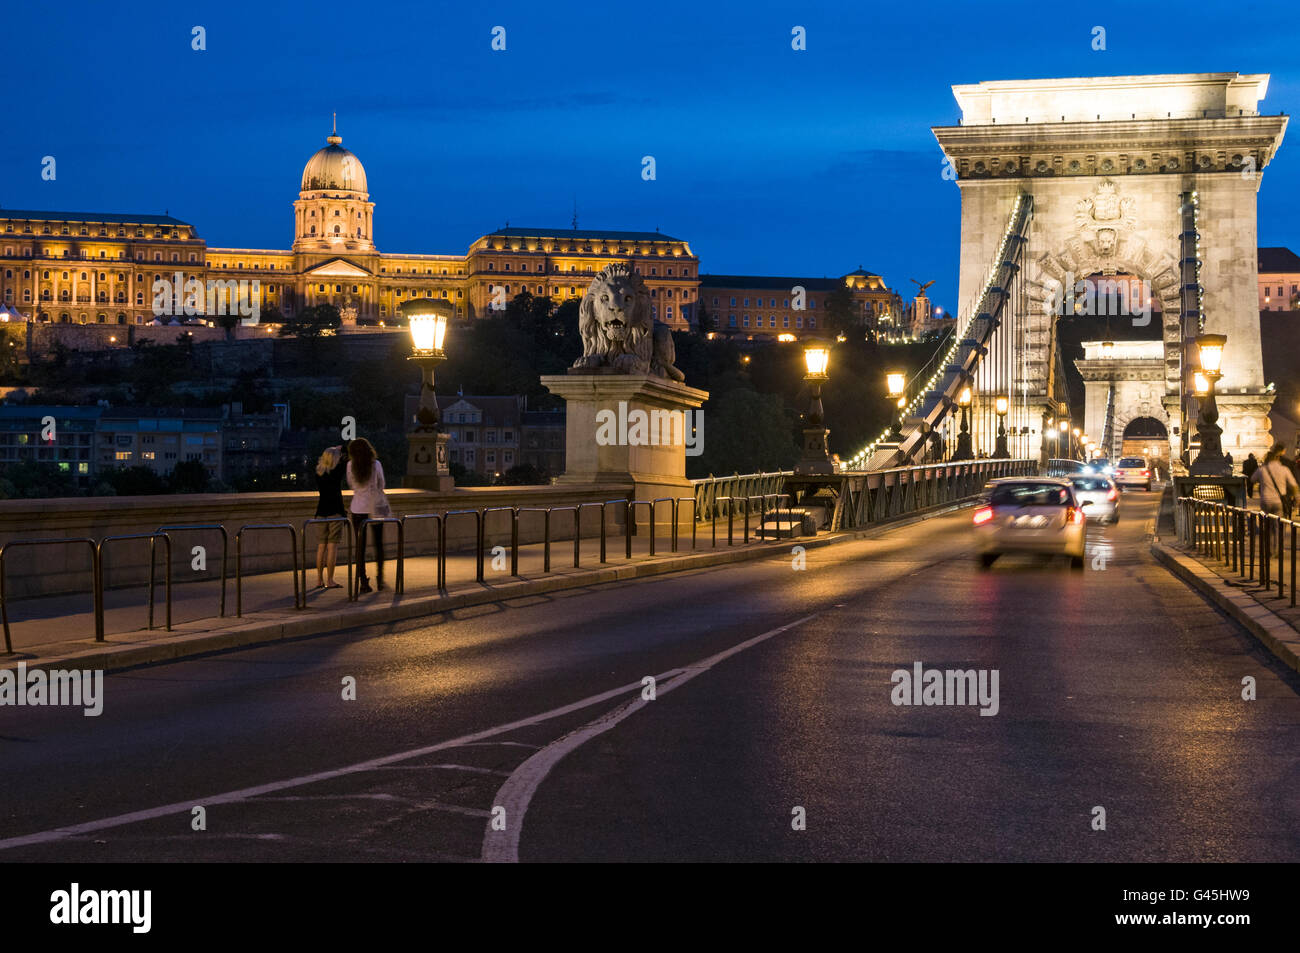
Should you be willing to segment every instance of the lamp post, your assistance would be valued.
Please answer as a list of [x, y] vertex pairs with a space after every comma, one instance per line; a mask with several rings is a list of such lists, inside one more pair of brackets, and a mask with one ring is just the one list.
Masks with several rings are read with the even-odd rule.
[[1231, 476], [1231, 469], [1222, 451], [1221, 440], [1222, 429], [1217, 424], [1218, 414], [1215, 393], [1215, 384], [1220, 377], [1223, 351], [1227, 337], [1222, 334], [1201, 334], [1196, 339], [1201, 371], [1193, 377], [1200, 407], [1197, 423], [1197, 432], [1200, 439], [1200, 448], [1197, 456], [1190, 465], [1189, 472], [1191, 476]]
[[804, 379], [810, 389], [810, 399], [804, 431], [803, 453], [795, 472], [803, 474], [829, 474], [835, 471], [828, 452], [827, 436], [829, 432], [824, 425], [824, 413], [821, 398], [822, 384], [828, 379], [829, 345], [819, 342], [812, 342], [805, 346], [804, 354], [807, 373]]
[[408, 434], [408, 458], [406, 486], [443, 491], [454, 490], [454, 482], [448, 467], [448, 435], [440, 431], [440, 418], [434, 386], [436, 364], [445, 359], [443, 347], [448, 322], [455, 310], [450, 301], [428, 298], [418, 298], [403, 302], [400, 307], [407, 321], [412, 343], [412, 353], [408, 358], [421, 368], [421, 388], [415, 428]]
[[1007, 397], [999, 395], [995, 399], [995, 409], [998, 419], [998, 430], [994, 453], [994, 457], [998, 459], [1006, 459], [1010, 457], [1005, 426], [1005, 419], [1009, 409], [1009, 401]]
[[904, 373], [896, 371], [886, 373], [886, 382], [891, 405], [891, 431], [888, 438], [891, 443], [901, 443], [903, 439], [901, 412], [905, 402], [904, 397], [906, 377]]
[[971, 435], [969, 427], [969, 409], [972, 402], [972, 389], [967, 385], [961, 389], [957, 401], [961, 409], [961, 416], [960, 429], [955, 458], [961, 460], [972, 459], [974, 455], [973, 451]]

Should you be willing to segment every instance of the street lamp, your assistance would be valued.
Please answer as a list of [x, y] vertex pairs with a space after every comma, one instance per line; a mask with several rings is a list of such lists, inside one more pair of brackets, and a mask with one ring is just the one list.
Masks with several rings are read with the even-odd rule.
[[1005, 419], [1009, 409], [1009, 401], [1007, 397], [999, 395], [995, 399], [995, 409], [999, 422], [994, 453], [995, 458], [1006, 459], [1010, 457], [1007, 441], [1007, 433], [1005, 427]]
[[906, 378], [904, 372], [893, 371], [886, 373], [886, 380], [889, 398], [897, 413], [891, 409], [891, 422], [892, 430], [888, 438], [891, 443], [901, 443], [903, 439], [901, 412], [905, 404], [904, 394]]
[[408, 434], [408, 460], [406, 485], [423, 489], [450, 490], [455, 487], [449, 471], [447, 445], [450, 436], [440, 432], [440, 418], [434, 386], [436, 365], [446, 358], [443, 348], [448, 323], [455, 307], [450, 301], [428, 298], [416, 298], [402, 303], [399, 308], [407, 321], [412, 343], [412, 353], [408, 358], [421, 368], [421, 388], [415, 428]]
[[1191, 476], [1231, 476], [1231, 469], [1222, 451], [1221, 440], [1222, 429], [1217, 425], [1218, 413], [1214, 387], [1221, 374], [1222, 357], [1226, 341], [1226, 334], [1201, 334], [1196, 339], [1201, 371], [1194, 375], [1193, 384], [1198, 396], [1200, 408], [1197, 423], [1197, 431], [1200, 443], [1198, 455], [1191, 463], [1189, 470]]
[[964, 386], [958, 394], [957, 402], [961, 409], [961, 416], [960, 429], [955, 458], [961, 460], [972, 459], [974, 455], [973, 451], [971, 435], [969, 427], [969, 409], [972, 402], [972, 389], [968, 386]]
[[824, 425], [824, 415], [821, 397], [822, 383], [827, 380], [830, 349], [826, 343], [811, 342], [805, 346], [804, 353], [806, 369], [805, 382], [809, 385], [810, 399], [807, 414], [802, 457], [795, 471], [802, 474], [831, 474], [834, 469], [828, 450], [827, 437], [829, 432]]

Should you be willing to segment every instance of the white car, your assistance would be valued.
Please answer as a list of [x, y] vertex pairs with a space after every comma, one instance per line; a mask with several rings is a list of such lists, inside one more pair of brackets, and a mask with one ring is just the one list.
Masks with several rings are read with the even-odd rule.
[[1153, 490], [1154, 480], [1154, 472], [1146, 457], [1122, 457], [1114, 469], [1113, 480], [1119, 488], [1138, 486], [1142, 487], [1149, 491]]
[[1075, 475], [1069, 478], [1073, 486], [1075, 495], [1081, 506], [1088, 505], [1087, 518], [1098, 523], [1114, 523], [1119, 521], [1119, 490], [1111, 479], [1099, 472]]
[[973, 520], [980, 565], [987, 569], [1003, 553], [1033, 553], [1068, 556], [1074, 569], [1083, 569], [1086, 526], [1084, 507], [1077, 499], [1070, 479], [1046, 477], [1018, 477], [994, 480], [985, 487], [985, 498], [974, 511]]

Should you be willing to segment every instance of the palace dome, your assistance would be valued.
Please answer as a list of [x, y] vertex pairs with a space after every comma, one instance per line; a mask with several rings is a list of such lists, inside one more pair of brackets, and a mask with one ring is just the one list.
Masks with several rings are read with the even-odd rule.
[[341, 146], [341, 138], [336, 133], [327, 137], [327, 145], [316, 152], [309, 160], [304, 169], [301, 186], [302, 192], [337, 189], [364, 193], [368, 192], [366, 176], [363, 166], [353, 153]]

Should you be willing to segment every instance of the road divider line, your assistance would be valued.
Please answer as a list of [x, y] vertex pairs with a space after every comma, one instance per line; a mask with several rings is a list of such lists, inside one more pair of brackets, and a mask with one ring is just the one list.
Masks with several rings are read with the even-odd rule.
[[[246, 801], [263, 795], [372, 770], [414, 758], [481, 741], [522, 728], [536, 725], [641, 689], [643, 683], [639, 680], [536, 715], [439, 743], [392, 754], [347, 766], [204, 797], [200, 797], [102, 819], [4, 839], [0, 839], [0, 850], [37, 845], [177, 814], [189, 814], [195, 805], [209, 807]], [[682, 669], [675, 669], [661, 677], [670, 678], [681, 673]]]
[[[607, 731], [651, 702], [641, 695], [602, 715], [593, 721], [548, 745], [527, 759], [513, 772], [497, 794], [492, 809], [504, 808], [506, 823], [505, 830], [493, 830], [493, 820], [487, 825], [481, 857], [486, 862], [517, 863], [524, 818], [535, 792], [551, 771], [566, 755]], [[724, 660], [816, 618], [820, 613], [814, 613], [763, 633], [690, 665], [675, 674], [667, 673], [655, 677], [656, 687], [655, 699], [703, 674]]]

